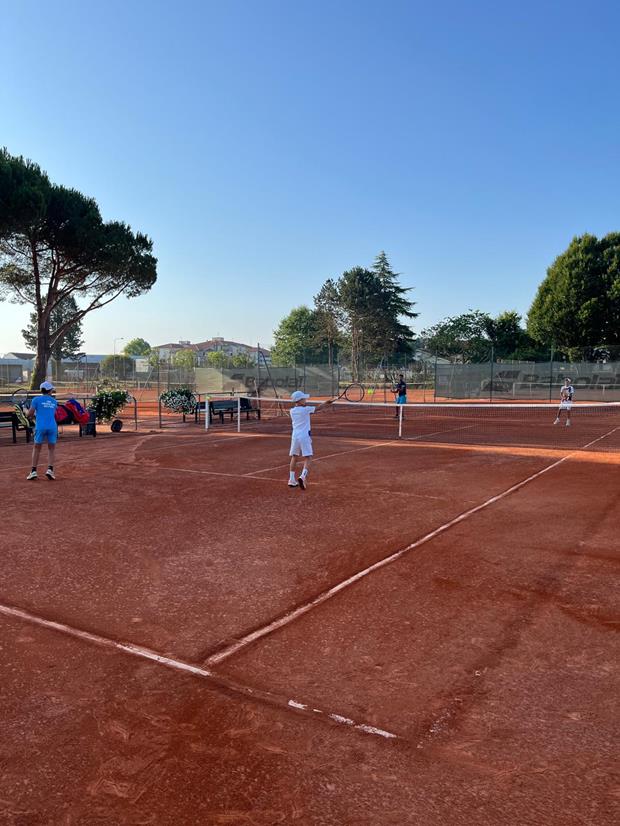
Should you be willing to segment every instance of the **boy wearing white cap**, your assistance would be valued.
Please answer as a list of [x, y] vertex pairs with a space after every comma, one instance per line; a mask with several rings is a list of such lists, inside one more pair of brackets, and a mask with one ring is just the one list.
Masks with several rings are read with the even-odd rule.
[[[307, 405], [306, 401], [310, 396], [298, 390], [291, 394], [291, 398], [294, 403], [290, 411], [292, 423], [292, 436], [290, 452], [289, 480], [287, 486], [292, 487], [299, 486], [302, 490], [306, 488], [309, 466], [313, 452], [311, 434], [310, 416], [326, 406], [332, 404], [334, 400], [329, 400], [318, 405]], [[303, 457], [303, 469], [298, 479], [295, 478], [295, 470], [298, 456]]]
[[43, 443], [47, 441], [48, 453], [48, 468], [45, 475], [50, 480], [55, 480], [54, 467], [55, 448], [58, 430], [55, 418], [57, 401], [51, 394], [55, 387], [50, 382], [45, 381], [39, 386], [43, 395], [34, 397], [26, 414], [31, 419], [36, 416], [32, 462], [32, 469], [26, 480], [37, 480], [37, 466]]
[[575, 391], [570, 378], [566, 377], [564, 380], [564, 385], [561, 389], [560, 400], [560, 404], [554, 424], [555, 425], [560, 424], [562, 411], [565, 410], [567, 415], [566, 426], [571, 426], [571, 409]]

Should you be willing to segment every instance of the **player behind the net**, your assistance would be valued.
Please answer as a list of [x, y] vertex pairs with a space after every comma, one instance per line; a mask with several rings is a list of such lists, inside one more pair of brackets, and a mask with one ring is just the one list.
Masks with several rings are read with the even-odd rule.
[[[395, 401], [397, 405], [403, 405], [407, 403], [407, 386], [405, 382], [404, 374], [400, 373], [398, 382], [393, 387], [392, 391], [395, 397]], [[398, 407], [395, 414], [395, 418], [399, 417]]]
[[[302, 490], [306, 488], [308, 471], [313, 453], [310, 418], [312, 414], [333, 403], [336, 399], [331, 399], [318, 405], [307, 405], [306, 400], [311, 397], [298, 389], [290, 395], [294, 405], [289, 409], [292, 422], [292, 435], [290, 451], [289, 481], [288, 487], [300, 487]], [[303, 469], [297, 480], [295, 477], [295, 467], [299, 456], [303, 457]]]
[[571, 426], [571, 409], [575, 391], [570, 378], [566, 377], [564, 380], [564, 384], [561, 389], [560, 398], [560, 403], [554, 425], [560, 424], [562, 411], [565, 410], [567, 415], [566, 426]]

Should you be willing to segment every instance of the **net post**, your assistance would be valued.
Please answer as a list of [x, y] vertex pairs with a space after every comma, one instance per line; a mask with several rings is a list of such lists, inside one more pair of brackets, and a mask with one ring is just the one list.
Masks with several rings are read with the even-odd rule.
[[208, 431], [210, 423], [209, 420], [210, 420], [209, 399], [209, 395], [205, 393], [205, 430]]
[[402, 437], [403, 412], [404, 406], [405, 405], [402, 404], [398, 405], [399, 414], [398, 433], [399, 440]]
[[239, 394], [237, 397], [237, 432], [241, 432], [241, 416], [240, 418], [241, 410], [241, 398]]

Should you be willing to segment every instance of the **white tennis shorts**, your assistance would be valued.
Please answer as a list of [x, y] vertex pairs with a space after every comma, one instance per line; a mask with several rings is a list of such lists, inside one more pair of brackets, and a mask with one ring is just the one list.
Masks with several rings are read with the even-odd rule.
[[298, 456], [309, 457], [313, 455], [312, 439], [307, 433], [297, 434], [293, 433], [291, 442], [291, 446], [289, 456]]
[[562, 400], [560, 404], [560, 410], [566, 410], [570, 411], [572, 406], [572, 401], [566, 400]]

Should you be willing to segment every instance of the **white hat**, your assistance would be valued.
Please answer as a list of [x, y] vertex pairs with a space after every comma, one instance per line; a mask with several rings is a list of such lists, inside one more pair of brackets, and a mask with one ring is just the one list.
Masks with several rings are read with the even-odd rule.
[[292, 392], [291, 397], [292, 401], [297, 402], [303, 400], [301, 399], [306, 399], [310, 398], [310, 394], [306, 394], [299, 390]]
[[45, 381], [40, 384], [40, 389], [46, 391], [50, 391], [54, 390], [54, 386], [51, 382], [47, 381]]

